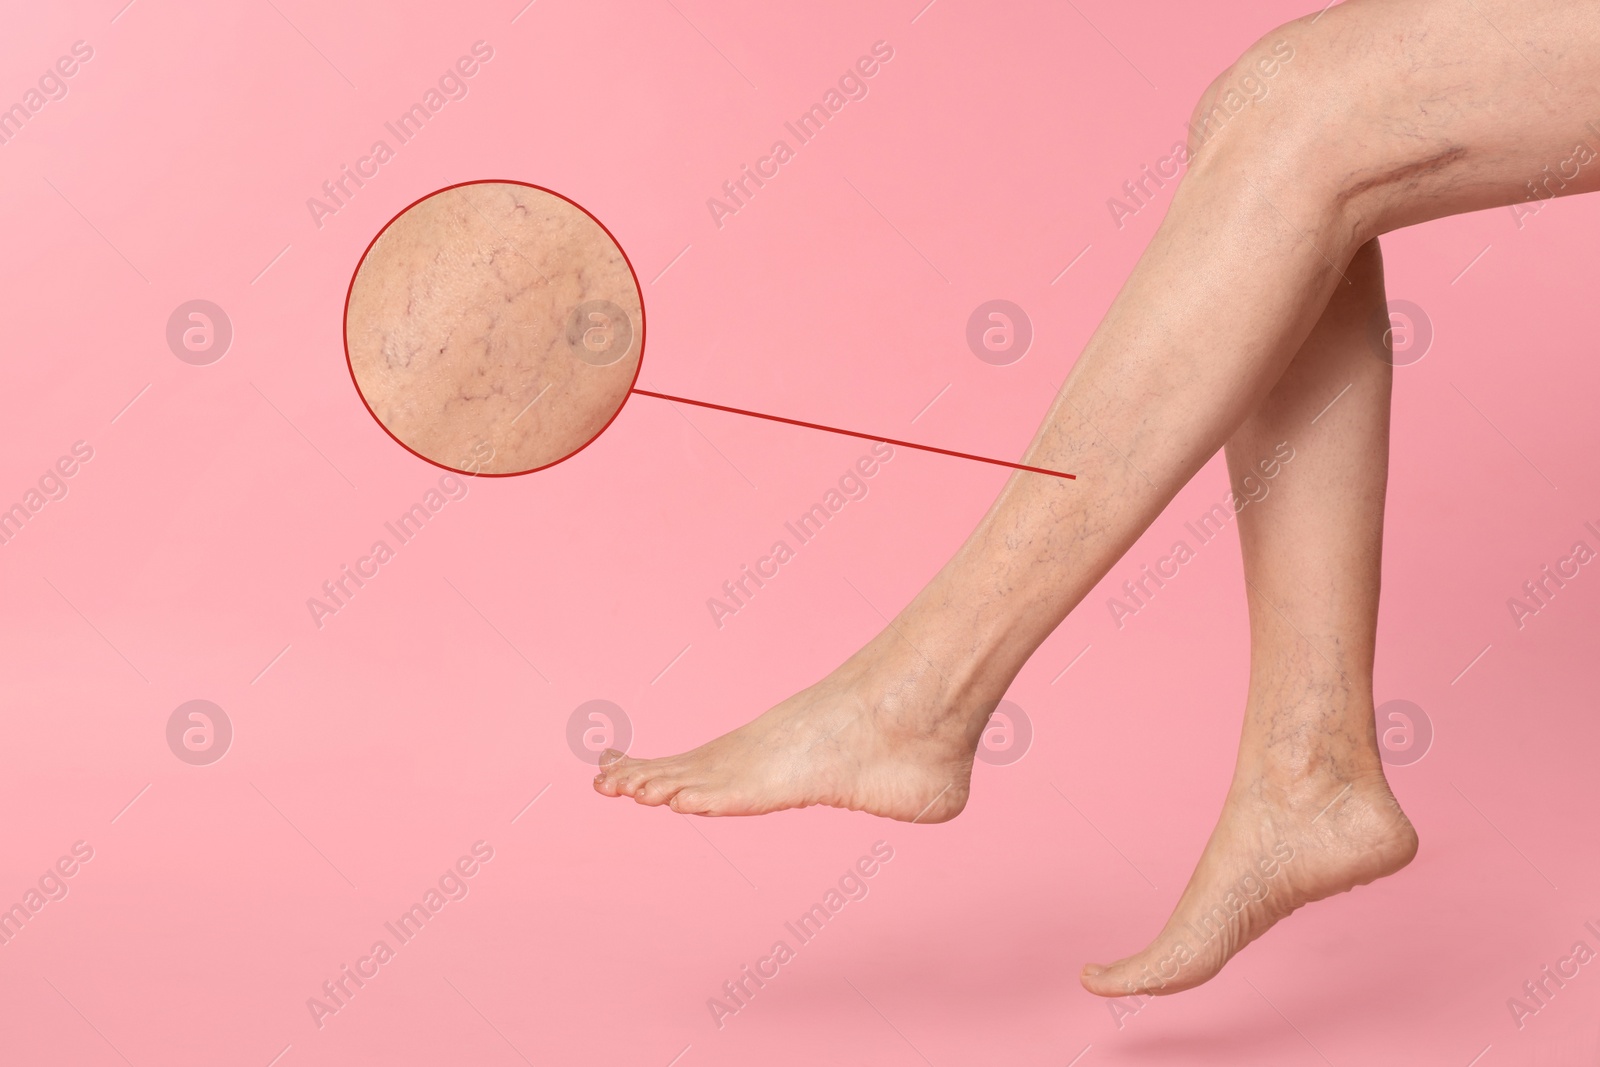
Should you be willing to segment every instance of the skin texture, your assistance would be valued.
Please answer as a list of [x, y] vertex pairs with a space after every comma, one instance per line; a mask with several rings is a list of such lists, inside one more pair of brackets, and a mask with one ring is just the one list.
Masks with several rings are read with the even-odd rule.
[[[1250, 685], [1236, 770], [1220, 820], [1168, 924], [1147, 949], [1113, 965], [1085, 967], [1082, 983], [1099, 996], [1176, 992], [1208, 980], [1241, 948], [1298, 907], [1397, 871], [1414, 856], [1418, 837], [1384, 782], [1373, 720], [1372, 677], [1387, 459], [1390, 367], [1374, 354], [1372, 316], [1385, 314], [1379, 234], [1447, 215], [1516, 203], [1581, 141], [1600, 146], [1600, 25], [1588, 0], [1352, 0], [1269, 33], [1215, 80], [1196, 109], [1195, 155], [1158, 232], [1078, 360], [1025, 457], [1025, 463], [1078, 473], [1074, 482], [1025, 473], [1013, 476], [966, 543], [882, 632], [826, 678], [735, 731], [683, 755], [644, 761], [609, 752], [594, 783], [599, 792], [695, 814], [734, 816], [822, 803], [922, 823], [954, 818], [966, 804], [973, 754], [987, 717], [1023, 664], [1217, 449], [1226, 446], [1236, 494], [1283, 442], [1294, 454], [1272, 481], [1272, 494], [1239, 514], [1251, 623]], [[1282, 41], [1294, 50], [1265, 96], [1207, 128], [1205, 116]], [[1600, 189], [1600, 162], [1551, 191], [1566, 195]]]
[[[628, 396], [641, 354], [643, 325], [639, 293], [627, 261], [603, 228], [578, 207], [548, 192], [510, 183], [481, 183], [445, 190], [412, 206], [384, 231], [364, 258], [351, 289], [346, 326], [351, 367], [362, 396], [380, 423], [409, 448], [441, 465], [480, 474], [531, 471], [566, 457], [597, 435]], [[584, 316], [574, 330], [574, 310], [595, 299], [609, 301], [627, 318], [632, 340], [622, 352], [614, 324]]]

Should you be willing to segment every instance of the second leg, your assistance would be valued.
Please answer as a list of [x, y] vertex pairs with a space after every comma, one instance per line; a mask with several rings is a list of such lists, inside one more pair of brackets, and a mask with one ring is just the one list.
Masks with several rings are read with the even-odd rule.
[[1107, 967], [1086, 967], [1082, 981], [1090, 991], [1108, 996], [1175, 993], [1207, 981], [1238, 951], [1298, 907], [1393, 873], [1412, 859], [1418, 839], [1385, 781], [1375, 732], [1372, 682], [1387, 466], [1392, 367], [1374, 346], [1387, 312], [1378, 242], [1364, 244], [1345, 271], [1352, 284], [1338, 289], [1312, 333], [1262, 406], [1243, 423], [1226, 447], [1236, 497], [1246, 502], [1238, 520], [1251, 622], [1250, 683], [1237, 765], [1222, 815], [1165, 929], [1145, 950]]

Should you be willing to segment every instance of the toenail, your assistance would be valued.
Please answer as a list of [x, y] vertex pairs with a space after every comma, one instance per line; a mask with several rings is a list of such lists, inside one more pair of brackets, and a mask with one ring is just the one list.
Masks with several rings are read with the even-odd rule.
[[1085, 966], [1082, 973], [1085, 977], [1092, 977], [1097, 976], [1104, 972], [1105, 968], [1097, 964], [1090, 963]]

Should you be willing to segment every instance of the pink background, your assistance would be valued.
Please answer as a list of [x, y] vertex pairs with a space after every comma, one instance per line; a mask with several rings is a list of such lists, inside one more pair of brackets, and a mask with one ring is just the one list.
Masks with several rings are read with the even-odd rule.
[[[1377, 699], [1414, 700], [1437, 731], [1426, 757], [1390, 775], [1424, 842], [1402, 876], [1309, 909], [1248, 950], [1211, 985], [1121, 1019], [1076, 985], [1078, 967], [1137, 949], [1161, 926], [1209, 831], [1231, 768], [1246, 672], [1244, 598], [1232, 530], [1119, 631], [1104, 600], [1227, 489], [1212, 462], [1023, 673], [1009, 695], [1033, 721], [1033, 748], [1011, 766], [979, 765], [969, 810], [949, 826], [908, 826], [825, 809], [713, 822], [601, 799], [564, 737], [570, 712], [597, 697], [626, 709], [640, 754], [674, 752], [733, 726], [823, 674], [882, 625], [959, 543], [1006, 476], [984, 465], [902, 449], [825, 531], [719, 631], [704, 604], [868, 448], [866, 443], [639, 397], [577, 458], [531, 477], [476, 481], [319, 631], [305, 604], [441, 474], [395, 445], [364, 411], [345, 369], [339, 329], [348, 278], [368, 240], [398, 209], [434, 189], [471, 178], [524, 179], [574, 197], [613, 230], [636, 266], [650, 319], [645, 388], [1013, 459], [1158, 222], [1171, 190], [1117, 230], [1105, 200], [1172, 147], [1199, 91], [1245, 44], [1307, 8], [1270, 1], [1207, 5], [826, 3], [784, 9], [706, 1], [390, 4], [378, 15], [300, 0], [214, 5], [111, 1], [17, 7], [0, 42], [0, 103], [17, 99], [78, 39], [95, 54], [0, 152], [6, 314], [0, 502], [8, 507], [80, 439], [94, 455], [0, 552], [5, 725], [0, 903], [16, 901], [78, 840], [95, 854], [0, 952], [0, 1062], [87, 1064], [970, 1064], [1578, 1064], [1600, 1056], [1600, 966], [1588, 966], [1519, 1032], [1505, 1002], [1600, 920], [1594, 793], [1600, 573], [1589, 567], [1519, 631], [1505, 601], [1600, 521], [1592, 290], [1595, 201], [1563, 201], [1519, 226], [1501, 209], [1386, 238], [1390, 295], [1425, 307], [1437, 336], [1425, 359], [1399, 370]], [[869, 89], [719, 230], [704, 203], [880, 39], [895, 49]], [[895, 859], [720, 1031], [705, 1005], [879, 839]], [[315, 227], [305, 203], [479, 39], [495, 56], [339, 213]], [[305, 1005], [478, 840], [495, 859], [320, 1030]], [[1037, 334], [1020, 363], [990, 367], [965, 347], [967, 315], [993, 297], [1022, 304]], [[195, 297], [226, 309], [235, 339], [219, 363], [192, 367], [167, 349], [167, 316]], [[220, 762], [192, 767], [167, 748], [167, 718], [192, 698], [222, 706], [236, 734]]]

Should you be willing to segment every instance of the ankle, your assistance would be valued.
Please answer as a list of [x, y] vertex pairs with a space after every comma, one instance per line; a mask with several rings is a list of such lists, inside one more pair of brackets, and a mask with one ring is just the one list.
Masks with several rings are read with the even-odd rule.
[[1245, 781], [1264, 781], [1292, 791], [1383, 777], [1383, 768], [1375, 726], [1370, 681], [1322, 676], [1310, 671], [1303, 676], [1270, 679], [1252, 678], [1250, 698], [1247, 702], [1243, 741], [1238, 761], [1238, 777]]
[[1278, 807], [1319, 809], [1347, 791], [1367, 792], [1375, 788], [1389, 789], [1377, 754], [1345, 747], [1335, 750], [1310, 750], [1299, 747], [1289, 750], [1267, 750], [1252, 754], [1241, 754], [1230, 792], [1264, 800]]
[[830, 680], [856, 695], [881, 729], [893, 735], [973, 748], [1011, 679], [998, 677], [967, 649], [956, 649], [947, 641], [918, 633], [902, 615], [840, 668]]

